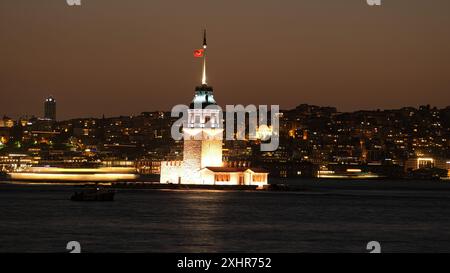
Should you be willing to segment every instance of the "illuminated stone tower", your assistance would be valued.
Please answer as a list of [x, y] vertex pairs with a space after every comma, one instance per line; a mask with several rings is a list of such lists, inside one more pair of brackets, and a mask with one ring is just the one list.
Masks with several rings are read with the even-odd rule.
[[196, 50], [193, 55], [198, 58], [202, 57], [202, 81], [201, 85], [196, 87], [194, 97], [187, 112], [187, 122], [183, 124], [184, 148], [183, 161], [161, 161], [160, 183], [165, 184], [197, 184], [213, 186], [219, 185], [224, 186], [232, 186], [241, 185], [263, 187], [268, 184], [268, 171], [258, 168], [242, 167], [224, 167], [222, 158], [223, 119], [221, 110], [214, 98], [213, 88], [207, 84], [206, 71], [206, 52], [207, 46], [205, 29], [202, 49]]
[[222, 140], [223, 134], [221, 113], [214, 99], [213, 88], [207, 84], [206, 75], [206, 51], [207, 47], [206, 38], [206, 29], [204, 33], [203, 50], [203, 62], [202, 85], [196, 87], [193, 100], [188, 111], [188, 124], [183, 128], [184, 140], [183, 167], [183, 174], [182, 183], [195, 184], [203, 184], [204, 182], [201, 177], [200, 170], [206, 167], [220, 167], [223, 165], [222, 160]]

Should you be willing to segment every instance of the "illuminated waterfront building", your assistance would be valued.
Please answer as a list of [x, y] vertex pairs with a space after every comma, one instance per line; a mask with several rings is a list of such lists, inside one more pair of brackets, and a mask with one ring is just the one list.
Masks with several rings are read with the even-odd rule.
[[450, 161], [442, 158], [424, 157], [413, 157], [405, 161], [404, 166], [406, 171], [422, 169], [427, 168], [437, 168], [441, 169], [450, 170]]

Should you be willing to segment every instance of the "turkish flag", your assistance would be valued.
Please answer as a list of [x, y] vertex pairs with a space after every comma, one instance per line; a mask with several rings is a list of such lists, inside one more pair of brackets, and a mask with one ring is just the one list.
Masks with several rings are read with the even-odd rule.
[[199, 50], [195, 50], [194, 53], [194, 57], [200, 58], [198, 57], [203, 57], [204, 53], [204, 49], [197, 49]]

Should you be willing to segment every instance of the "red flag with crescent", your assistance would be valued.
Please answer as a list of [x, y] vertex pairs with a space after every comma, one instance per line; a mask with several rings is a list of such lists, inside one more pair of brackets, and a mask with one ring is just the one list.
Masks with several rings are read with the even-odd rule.
[[195, 50], [194, 53], [194, 57], [201, 58], [199, 57], [203, 57], [204, 53], [204, 49], [197, 49], [199, 50]]

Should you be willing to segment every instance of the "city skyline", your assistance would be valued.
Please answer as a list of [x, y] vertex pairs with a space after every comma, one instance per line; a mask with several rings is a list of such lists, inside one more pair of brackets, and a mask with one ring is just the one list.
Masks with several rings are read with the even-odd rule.
[[[204, 25], [208, 27], [214, 53], [210, 55], [209, 78], [216, 91], [216, 97], [224, 104], [279, 104], [282, 109], [291, 109], [302, 103], [336, 107], [343, 112], [362, 110], [391, 109], [429, 104], [443, 109], [450, 103], [450, 84], [446, 75], [450, 69], [449, 52], [450, 45], [449, 30], [444, 27], [450, 20], [444, 12], [450, 3], [438, 0], [433, 6], [420, 1], [398, 1], [373, 8], [361, 1], [321, 4], [313, 1], [276, 3], [264, 1], [229, 4], [219, 1], [212, 4], [202, 1], [178, 4], [179, 13], [173, 4], [159, 1], [152, 3], [129, 3], [122, 1], [85, 1], [81, 7], [68, 7], [63, 1], [32, 3], [18, 1], [1, 3], [0, 50], [5, 64], [0, 69], [0, 90], [10, 96], [0, 102], [0, 113], [15, 118], [25, 115], [43, 116], [40, 100], [52, 94], [58, 101], [58, 120], [65, 120], [70, 118], [132, 115], [147, 111], [168, 111], [175, 105], [189, 100], [194, 87], [198, 84], [200, 63], [192, 57], [192, 50], [198, 47], [198, 38]], [[158, 11], [164, 11], [165, 17], [158, 16]], [[250, 15], [253, 21], [245, 20]]]
[[[106, 118], [125, 117], [129, 116], [130, 117], [142, 115], [144, 113], [154, 113], [159, 112], [170, 113], [172, 109], [156, 109], [150, 110], [138, 111], [131, 113], [125, 113], [114, 115], [108, 116], [101, 114], [94, 116], [87, 116], [83, 115], [65, 118], [50, 118], [46, 116], [46, 105], [49, 99], [57, 100], [52, 96], [47, 96], [39, 105], [41, 106], [40, 113], [36, 114], [24, 114], [16, 116], [11, 115], [7, 113], [0, 113], [0, 119], [6, 118], [14, 120], [18, 120], [22, 118], [30, 119], [31, 118], [38, 118], [62, 121], [82, 119], [97, 119]], [[450, 107], [450, 104], [446, 106], [440, 107], [433, 105], [425, 104], [421, 104], [417, 106], [411, 106], [407, 105], [396, 108], [376, 109], [359, 109], [351, 111], [340, 111], [336, 106], [330, 105], [317, 105], [306, 103], [299, 103], [290, 108], [279, 109], [283, 112], [295, 110], [295, 109], [304, 105], [323, 108], [335, 108], [338, 113], [342, 114], [349, 113], [365, 112], [388, 111], [394, 111], [403, 109], [408, 108], [419, 109], [422, 107], [429, 107], [430, 109], [434, 109], [442, 110]], [[58, 102], [58, 115], [61, 114], [61, 106]], [[225, 107], [221, 107], [223, 106], [219, 104], [217, 105], [222, 108], [223, 111], [225, 111]], [[53, 113], [56, 117], [56, 108]]]

